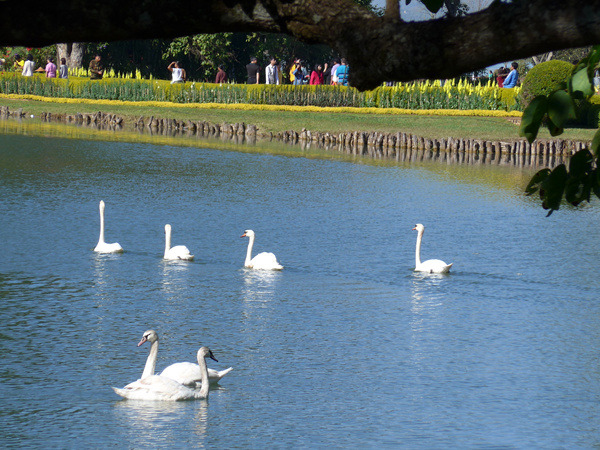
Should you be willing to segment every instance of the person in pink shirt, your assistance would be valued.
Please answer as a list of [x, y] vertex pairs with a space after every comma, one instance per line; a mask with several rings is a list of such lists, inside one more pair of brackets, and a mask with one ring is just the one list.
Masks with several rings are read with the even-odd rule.
[[319, 85], [323, 84], [323, 70], [322, 65], [319, 64], [313, 72], [312, 72], [310, 80], [310, 85]]
[[49, 57], [47, 60], [47, 64], [45, 68], [46, 77], [49, 78], [56, 78], [56, 74], [57, 68], [53, 61], [53, 57]]

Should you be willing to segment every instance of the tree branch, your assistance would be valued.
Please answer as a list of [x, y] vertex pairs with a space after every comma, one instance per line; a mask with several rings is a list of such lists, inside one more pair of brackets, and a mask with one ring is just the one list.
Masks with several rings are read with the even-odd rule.
[[201, 2], [188, 0], [169, 1], [165, 0], [104, 0], [100, 3], [78, 0], [39, 3], [28, 0], [0, 0], [0, 16], [7, 19], [0, 29], [0, 45], [44, 46], [58, 42], [89, 42], [157, 38], [171, 38], [201, 33], [232, 31], [260, 31], [290, 34], [306, 42], [327, 44], [349, 60], [351, 68], [351, 84], [361, 89], [370, 89], [388, 80], [405, 81], [420, 78], [449, 78], [496, 63], [530, 56], [554, 50], [600, 43], [600, 0], [514, 0], [510, 3], [496, 2], [479, 13], [457, 18], [446, 18], [422, 22], [404, 22], [387, 17], [378, 17], [350, 0], [205, 0]]

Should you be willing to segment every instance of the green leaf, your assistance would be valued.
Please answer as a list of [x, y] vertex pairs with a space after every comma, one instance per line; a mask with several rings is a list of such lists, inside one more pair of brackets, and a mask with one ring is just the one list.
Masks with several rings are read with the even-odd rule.
[[592, 171], [593, 167], [593, 156], [588, 149], [584, 149], [577, 152], [570, 158], [569, 165], [569, 176], [575, 178], [586, 177]]
[[542, 207], [550, 210], [547, 216], [550, 216], [554, 210], [558, 210], [563, 196], [568, 175], [565, 164], [561, 164], [553, 170], [544, 181], [541, 189], [544, 193]]
[[553, 136], [557, 136], [563, 133], [564, 129], [562, 127], [558, 127], [552, 120], [548, 119], [546, 125], [552, 137]]
[[421, 0], [424, 5], [426, 6], [429, 11], [433, 13], [437, 13], [441, 8], [443, 6], [444, 0]]
[[548, 167], [537, 172], [531, 179], [525, 189], [526, 195], [531, 195], [537, 191], [548, 176], [552, 172]]
[[[579, 70], [572, 76], [571, 83], [571, 89], [573, 94], [580, 93], [581, 97], [587, 98], [593, 94], [593, 87], [588, 74], [587, 67], [583, 67], [585, 68]], [[579, 96], [575, 97], [579, 99]]]
[[597, 160], [600, 159], [600, 129], [595, 133], [591, 143], [591, 149]]
[[590, 177], [583, 177], [577, 178], [569, 177], [566, 182], [565, 187], [565, 200], [574, 206], [578, 206], [582, 201], [588, 201], [589, 203], [592, 183]]
[[532, 101], [524, 111], [522, 116], [520, 129], [519, 131], [519, 135], [526, 138], [530, 144], [533, 142], [537, 136], [541, 124], [544, 116], [546, 114], [548, 105], [548, 100], [546, 96], [538, 96]]
[[575, 108], [574, 103], [570, 95], [566, 91], [560, 90], [551, 94], [548, 99], [548, 115], [551, 121], [559, 128], [563, 128], [567, 120], [576, 118]]

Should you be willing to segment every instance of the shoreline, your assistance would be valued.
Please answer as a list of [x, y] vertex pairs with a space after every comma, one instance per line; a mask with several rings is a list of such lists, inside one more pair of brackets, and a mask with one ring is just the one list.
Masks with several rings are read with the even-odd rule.
[[[572, 154], [590, 144], [590, 141], [563, 139], [538, 139], [531, 145], [524, 138], [509, 140], [491, 140], [464, 138], [431, 139], [405, 132], [370, 132], [360, 131], [336, 133], [311, 131], [305, 128], [274, 133], [262, 131], [255, 124], [237, 123], [213, 123], [206, 121], [186, 119], [171, 119], [141, 116], [134, 120], [128, 120], [122, 116], [99, 111], [95, 113], [61, 114], [47, 112], [39, 115], [41, 121], [89, 126], [117, 131], [126, 128], [156, 134], [178, 134], [195, 135], [201, 138], [219, 138], [242, 144], [246, 143], [253, 144], [259, 141], [276, 142], [300, 146], [304, 149], [312, 146], [323, 150], [382, 159], [398, 160], [411, 151], [433, 154], [436, 158], [447, 159], [439, 156], [445, 154], [456, 160], [472, 159], [484, 163], [510, 163], [529, 166], [542, 165], [553, 166], [566, 161]], [[3, 105], [0, 109], [0, 119], [9, 119], [26, 120], [31, 116], [21, 108], [11, 111]]]

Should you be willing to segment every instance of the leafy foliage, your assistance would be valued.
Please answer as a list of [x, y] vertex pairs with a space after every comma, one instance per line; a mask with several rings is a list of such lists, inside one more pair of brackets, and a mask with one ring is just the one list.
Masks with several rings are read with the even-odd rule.
[[526, 106], [537, 96], [547, 96], [556, 90], [566, 88], [566, 81], [571, 74], [574, 66], [568, 62], [557, 60], [552, 60], [538, 64], [532, 68], [527, 74], [522, 84], [521, 98], [524, 106]]
[[[600, 130], [597, 130], [590, 147], [580, 150], [571, 157], [568, 170], [564, 163], [551, 170], [547, 168], [537, 172], [526, 187], [527, 196], [538, 192], [544, 209], [549, 210], [548, 215], [559, 209], [563, 199], [574, 206], [590, 201], [592, 193], [600, 198]], [[590, 52], [572, 71], [571, 76], [567, 78], [565, 89], [558, 88], [548, 95], [541, 95], [535, 98], [524, 111], [521, 124], [520, 135], [526, 137], [530, 144], [536, 138], [540, 127], [545, 124], [553, 135], [562, 134], [564, 123], [575, 116], [575, 101], [588, 99], [593, 93], [593, 77], [600, 64], [600, 46], [594, 46]]]

